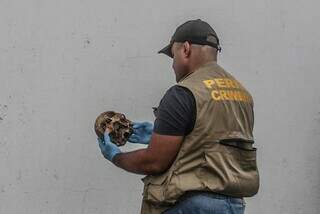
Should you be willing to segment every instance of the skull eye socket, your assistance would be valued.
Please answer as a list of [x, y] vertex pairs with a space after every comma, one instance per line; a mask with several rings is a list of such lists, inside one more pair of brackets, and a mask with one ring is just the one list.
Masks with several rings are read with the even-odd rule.
[[126, 123], [126, 119], [122, 118], [121, 117], [120, 122], [125, 123]]
[[127, 132], [125, 132], [124, 135], [125, 138], [128, 138], [130, 134]]
[[114, 129], [117, 130], [121, 128], [121, 124], [117, 123], [114, 123], [113, 126]]

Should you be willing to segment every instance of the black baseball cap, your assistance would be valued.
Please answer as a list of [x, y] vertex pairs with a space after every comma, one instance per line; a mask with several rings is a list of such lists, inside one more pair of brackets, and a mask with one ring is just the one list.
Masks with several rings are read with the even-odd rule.
[[198, 19], [194, 20], [190, 20], [184, 23], [177, 28], [175, 32], [171, 38], [169, 45], [168, 45], [159, 51], [158, 53], [162, 53], [167, 55], [172, 58], [173, 58], [171, 51], [171, 48], [174, 42], [183, 42], [187, 41], [191, 43], [192, 44], [207, 45], [211, 46], [215, 48], [220, 52], [221, 50], [219, 39], [216, 33], [213, 29], [207, 22], [201, 20], [201, 19]]

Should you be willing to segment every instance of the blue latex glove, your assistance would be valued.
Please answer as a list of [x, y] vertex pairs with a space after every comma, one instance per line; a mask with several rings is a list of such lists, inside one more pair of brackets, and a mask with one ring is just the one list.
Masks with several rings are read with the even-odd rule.
[[97, 144], [98, 144], [101, 151], [101, 152], [105, 158], [112, 162], [112, 160], [116, 154], [121, 153], [121, 150], [116, 145], [111, 142], [108, 132], [105, 132], [104, 135], [104, 141], [103, 141], [99, 138], [97, 138]]
[[132, 143], [147, 144], [149, 144], [151, 139], [151, 136], [153, 131], [153, 127], [154, 127], [153, 123], [147, 122], [133, 122], [133, 134], [129, 137], [128, 141]]

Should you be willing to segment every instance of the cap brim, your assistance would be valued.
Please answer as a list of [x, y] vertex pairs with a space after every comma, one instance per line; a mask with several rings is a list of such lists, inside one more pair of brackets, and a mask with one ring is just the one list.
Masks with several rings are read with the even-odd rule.
[[159, 51], [158, 50], [159, 55], [161, 53], [165, 54], [170, 57], [173, 58], [171, 51], [172, 44], [170, 44], [168, 45]]

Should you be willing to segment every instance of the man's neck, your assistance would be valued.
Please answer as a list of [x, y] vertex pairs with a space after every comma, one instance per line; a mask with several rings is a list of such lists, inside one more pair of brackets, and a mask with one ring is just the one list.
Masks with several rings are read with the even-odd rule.
[[189, 73], [197, 72], [196, 71], [200, 68], [209, 64], [213, 63], [217, 63], [217, 59], [213, 59], [211, 60], [207, 60], [200, 63], [196, 63], [198, 64], [192, 66]]
[[186, 74], [178, 81], [176, 82], [179, 82], [183, 80], [188, 76], [197, 71], [202, 67], [215, 63], [217, 63], [217, 61], [215, 60], [210, 60], [205, 62], [201, 64], [200, 64], [197, 66], [196, 66], [192, 69], [189, 70], [191, 71]]

